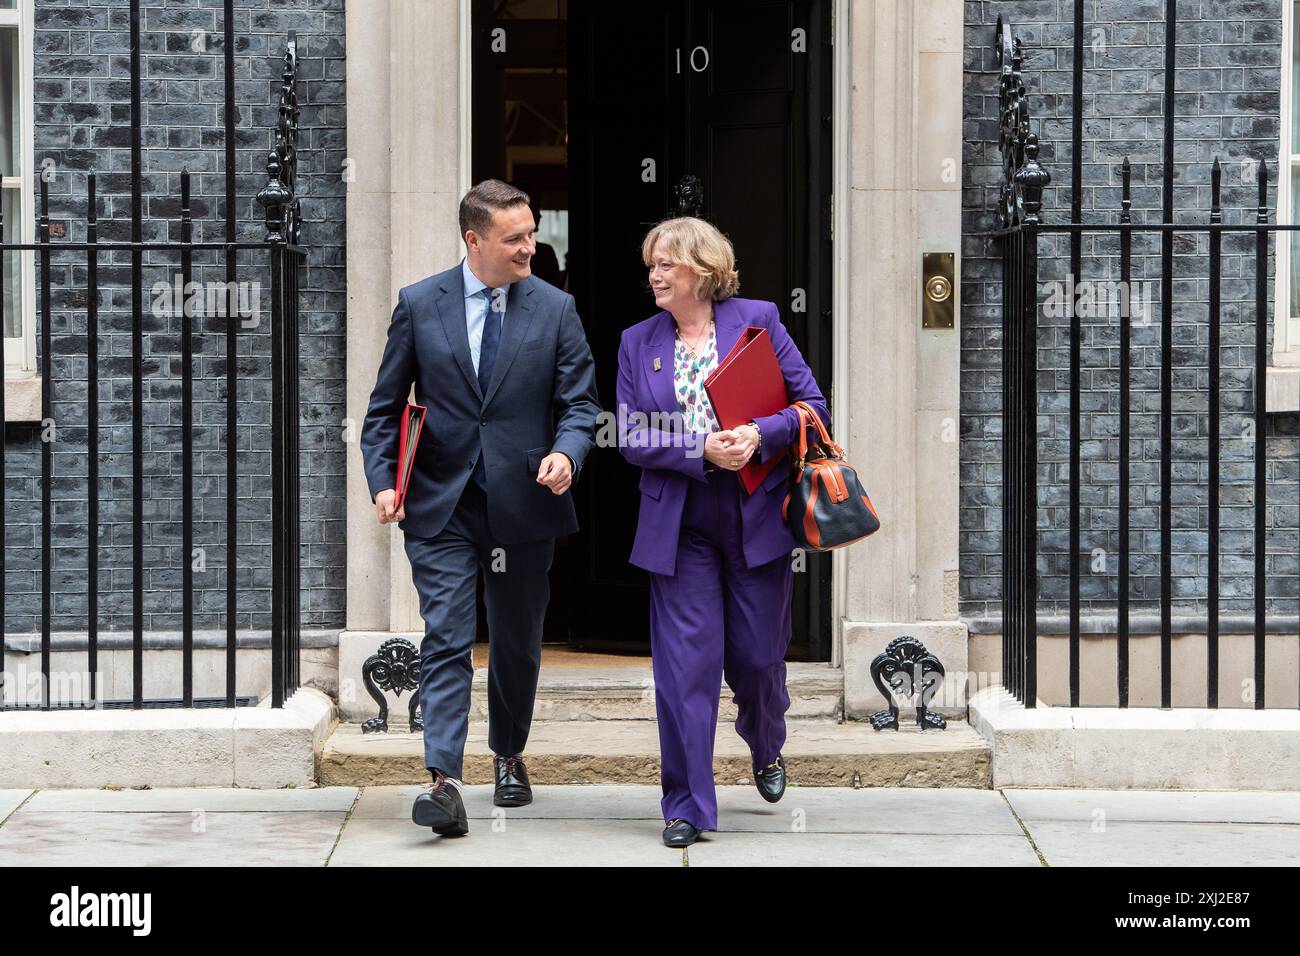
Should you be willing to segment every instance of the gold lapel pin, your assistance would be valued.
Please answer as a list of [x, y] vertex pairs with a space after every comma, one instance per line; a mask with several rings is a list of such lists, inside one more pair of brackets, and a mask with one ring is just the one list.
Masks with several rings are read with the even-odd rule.
[[661, 368], [661, 361], [660, 357], [655, 357], [653, 363], [653, 368], [657, 373]]

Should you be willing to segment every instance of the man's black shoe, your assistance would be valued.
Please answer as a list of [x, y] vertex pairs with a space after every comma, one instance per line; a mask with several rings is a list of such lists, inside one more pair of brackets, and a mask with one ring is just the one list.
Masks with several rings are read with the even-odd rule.
[[532, 793], [525, 765], [521, 756], [506, 756], [494, 755], [495, 787], [493, 802], [498, 807], [519, 807], [532, 803]]
[[770, 765], [761, 769], [755, 769], [755, 783], [762, 797], [769, 802], [774, 803], [780, 800], [785, 790], [787, 777], [783, 758], [778, 755], [777, 759]]
[[668, 823], [663, 832], [663, 843], [669, 847], [683, 847], [695, 843], [699, 836], [700, 831], [689, 822], [679, 819], [674, 819]]
[[439, 771], [434, 781], [426, 786], [426, 790], [417, 796], [412, 807], [412, 820], [418, 825], [431, 827], [434, 832], [447, 836], [460, 836], [468, 833], [468, 823], [465, 809], [458, 787], [448, 783], [445, 775]]

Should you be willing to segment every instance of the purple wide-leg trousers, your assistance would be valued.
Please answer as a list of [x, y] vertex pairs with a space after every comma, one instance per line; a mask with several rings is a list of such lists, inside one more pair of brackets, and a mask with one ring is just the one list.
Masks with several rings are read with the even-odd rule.
[[747, 567], [743, 555], [740, 498], [744, 491], [734, 471], [710, 471], [707, 483], [691, 482], [684, 507], [674, 575], [651, 574], [651, 648], [661, 755], [662, 811], [665, 821], [682, 818], [701, 830], [717, 830], [717, 807], [713, 768], [714, 742], [722, 677], [732, 689], [738, 710], [736, 730], [749, 745], [754, 768], [765, 767], [777, 758], [786, 740], [785, 712], [789, 705], [784, 657], [791, 637], [792, 556], [787, 555], [755, 568]]

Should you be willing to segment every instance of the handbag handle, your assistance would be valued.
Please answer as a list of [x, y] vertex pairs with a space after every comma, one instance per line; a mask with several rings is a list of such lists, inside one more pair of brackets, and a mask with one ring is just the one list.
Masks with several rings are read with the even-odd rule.
[[802, 401], [796, 401], [789, 406], [796, 412], [800, 420], [800, 434], [797, 449], [798, 461], [802, 464], [806, 458], [809, 444], [807, 436], [808, 428], [814, 425], [818, 433], [819, 443], [825, 451], [833, 453], [832, 457], [843, 457], [843, 450], [838, 444], [834, 442], [824, 424], [810, 405]]

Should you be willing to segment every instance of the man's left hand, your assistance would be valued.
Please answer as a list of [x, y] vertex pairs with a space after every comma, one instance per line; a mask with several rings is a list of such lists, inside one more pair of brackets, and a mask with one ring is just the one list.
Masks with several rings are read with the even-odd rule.
[[560, 495], [566, 492], [570, 487], [572, 478], [572, 470], [569, 457], [564, 452], [554, 452], [549, 454], [542, 460], [537, 477], [537, 482], [547, 487], [556, 495]]

